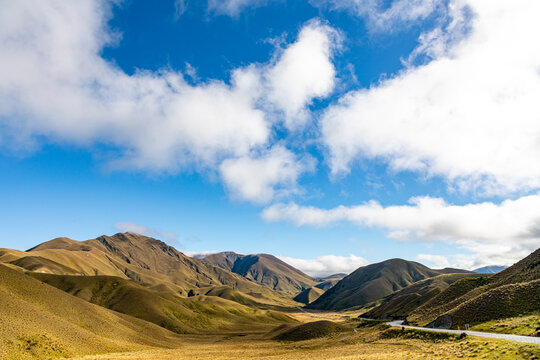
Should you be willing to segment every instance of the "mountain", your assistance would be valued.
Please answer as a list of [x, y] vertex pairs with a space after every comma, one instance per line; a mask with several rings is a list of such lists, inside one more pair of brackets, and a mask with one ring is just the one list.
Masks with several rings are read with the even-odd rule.
[[326, 280], [337, 279], [341, 279], [347, 276], [349, 274], [343, 273], [335, 273], [337, 274], [332, 274], [328, 276], [324, 277], [323, 277], [317, 278], [322, 281]]
[[340, 310], [357, 306], [362, 306], [376, 300], [381, 299], [418, 281], [428, 278], [434, 277], [442, 274], [441, 271], [433, 270], [421, 264], [414, 262], [401, 259], [392, 259], [382, 262], [361, 267], [349, 275], [344, 278], [326, 292], [308, 307], [313, 309], [330, 310]]
[[180, 346], [181, 340], [177, 335], [163, 328], [146, 321], [106, 309], [75, 297], [26, 275], [22, 272], [0, 264], [0, 359], [26, 359], [68, 357], [80, 355], [110, 352], [142, 350], [151, 347], [167, 347]]
[[261, 302], [292, 304], [285, 294], [280, 294], [231, 272], [210, 264], [205, 261], [188, 257], [167, 244], [152, 238], [132, 233], [121, 233], [111, 236], [101, 236], [95, 239], [83, 241], [77, 241], [66, 238], [58, 238], [41, 244], [25, 252], [7, 249], [0, 249], [0, 263], [6, 263], [29, 271], [63, 275], [84, 275], [88, 276], [101, 275], [114, 276], [124, 279], [129, 279], [148, 288], [168, 289], [171, 293], [187, 296], [190, 290], [204, 287], [208, 289], [217, 286], [228, 286], [256, 298]]
[[326, 291], [334, 286], [342, 279], [348, 275], [344, 273], [339, 273], [337, 274], [333, 274], [329, 276], [327, 276], [323, 278], [318, 278], [319, 282], [319, 283], [315, 285], [315, 287], [320, 289]]
[[478, 323], [502, 318], [528, 314], [540, 310], [540, 292], [540, 248], [512, 266], [494, 275], [489, 275], [474, 279], [464, 279], [456, 282], [426, 303], [414, 310], [407, 318], [408, 323], [448, 328], [462, 326], [466, 323]]
[[453, 274], [444, 274], [430, 278], [425, 279], [412, 284], [386, 297], [381, 304], [370, 310], [361, 316], [371, 318], [393, 319], [397, 318], [402, 319], [407, 317], [411, 312], [437, 295], [446, 289], [455, 282], [465, 278], [476, 277], [481, 277], [481, 274], [467, 273], [457, 273]]
[[284, 292], [292, 295], [296, 295], [300, 292], [317, 284], [316, 280], [272, 255], [266, 254], [243, 255], [232, 252], [220, 252], [222, 253], [212, 254], [203, 258], [205, 262], [240, 275], [247, 279], [275, 290]]
[[315, 287], [320, 289], [326, 291], [336, 285], [342, 279], [336, 278], [332, 279], [330, 279], [324, 280], [316, 285], [315, 286]]
[[295, 297], [292, 299], [294, 300], [301, 303], [305, 304], [309, 304], [318, 299], [325, 291], [317, 287], [312, 287], [304, 290]]
[[487, 266], [475, 269], [474, 272], [484, 274], [494, 274], [502, 271], [506, 269], [508, 267], [504, 266], [490, 265], [492, 266]]
[[[223, 294], [211, 294], [216, 288], [209, 291], [204, 295], [194, 296], [183, 298], [169, 292], [146, 288], [132, 281], [112, 276], [88, 276], [58, 275], [38, 273], [30, 273], [33, 277], [68, 293], [100, 306], [148, 321], [177, 333], [202, 333], [210, 331], [218, 331], [227, 332], [260, 326], [272, 325], [294, 322], [291, 318], [281, 313], [273, 311], [255, 309], [241, 304], [234, 300], [223, 299]], [[241, 293], [229, 287], [222, 287], [221, 291], [230, 290], [229, 295], [242, 297]], [[252, 299], [251, 305], [257, 305]], [[245, 296], [242, 300], [247, 301]]]

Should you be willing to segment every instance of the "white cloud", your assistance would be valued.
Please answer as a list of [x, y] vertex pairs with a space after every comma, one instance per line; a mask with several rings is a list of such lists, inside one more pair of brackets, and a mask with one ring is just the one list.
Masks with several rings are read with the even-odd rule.
[[540, 246], [540, 216], [537, 211], [540, 207], [540, 193], [513, 200], [506, 200], [498, 204], [490, 202], [462, 205], [452, 205], [439, 198], [423, 197], [412, 198], [409, 205], [390, 206], [384, 207], [375, 201], [352, 207], [340, 206], [329, 210], [306, 206], [300, 206], [294, 203], [286, 204], [276, 204], [266, 208], [261, 214], [266, 221], [290, 221], [300, 226], [326, 226], [342, 222], [349, 222], [362, 227], [374, 227], [386, 230], [389, 238], [402, 241], [446, 242], [454, 244], [473, 253], [475, 257], [459, 259], [458, 264], [472, 267], [499, 263], [505, 265], [510, 264], [524, 257]]
[[277, 145], [267, 152], [259, 156], [247, 156], [239, 158], [225, 160], [220, 166], [221, 175], [225, 184], [235, 198], [260, 203], [264, 203], [273, 199], [276, 194], [285, 195], [298, 192], [297, 183], [297, 179], [302, 173], [313, 169], [312, 159], [297, 160], [295, 154], [281, 146]]
[[208, 166], [219, 160], [221, 156], [245, 155], [251, 148], [267, 143], [270, 130], [263, 112], [255, 107], [259, 84], [257, 71], [251, 67], [234, 70], [230, 85], [217, 81], [191, 86], [184, 81], [182, 74], [167, 70], [156, 73], [140, 71], [131, 77], [100, 57], [100, 51], [111, 36], [104, 23], [108, 18], [101, 2], [90, 1], [64, 2], [45, 1], [35, 2], [25, 0], [16, 2], [1, 2], [0, 27], [0, 116], [8, 127], [23, 128], [30, 137], [43, 136], [52, 142], [66, 142], [84, 145], [95, 143], [106, 143], [120, 148], [123, 165], [142, 169], [175, 171], [184, 164], [193, 162]]
[[[452, 186], [464, 190], [476, 190], [483, 194], [504, 194], [540, 188], [540, 122], [537, 117], [540, 112], [540, 47], [531, 41], [531, 34], [540, 33], [540, 26], [536, 14], [540, 12], [540, 2], [531, 0], [507, 1], [475, 1], [455, 0], [450, 3], [452, 20], [448, 26], [423, 35], [420, 52], [435, 59], [427, 64], [409, 68], [401, 73], [370, 88], [349, 93], [328, 109], [322, 119], [322, 140], [328, 148], [332, 174], [347, 173], [353, 161], [360, 159], [376, 159], [388, 163], [395, 171], [410, 170], [445, 177]], [[470, 30], [464, 29], [464, 18], [469, 18]]]
[[302, 259], [284, 256], [278, 256], [279, 259], [313, 277], [322, 277], [338, 273], [346, 273], [348, 274], [360, 267], [369, 264], [367, 260], [361, 257], [352, 254], [348, 256], [326, 255], [318, 257], [315, 259]]
[[425, 261], [433, 268], [442, 269], [450, 266], [450, 264], [447, 258], [447, 257], [441, 255], [425, 254], [418, 254], [416, 258], [420, 261]]
[[336, 72], [332, 60], [333, 54], [340, 46], [341, 41], [339, 33], [331, 27], [322, 24], [318, 21], [312, 21], [300, 31], [297, 41], [286, 48], [271, 69], [267, 72], [269, 87], [269, 101], [274, 104], [284, 113], [286, 126], [290, 129], [295, 129], [305, 124], [310, 116], [306, 107], [315, 98], [322, 98], [328, 96], [334, 88], [336, 81]]
[[[168, 68], [155, 72], [140, 70], [131, 76], [101, 57], [103, 47], [119, 40], [120, 36], [111, 32], [106, 25], [112, 13], [108, 2], [84, 0], [74, 2], [21, 0], [14, 2], [0, 1], [0, 128], [0, 144], [5, 149], [30, 149], [44, 143], [72, 144], [92, 149], [96, 144], [104, 144], [115, 151], [109, 166], [114, 168], [173, 173], [186, 169], [218, 170], [222, 160], [241, 161], [271, 146], [273, 125], [277, 122], [275, 109], [299, 111], [314, 98], [327, 93], [333, 72], [329, 70], [331, 53], [327, 38], [332, 31], [329, 27], [311, 21], [300, 33], [298, 41], [281, 52], [266, 64], [254, 64], [232, 70], [230, 81], [208, 81], [190, 85], [181, 73]], [[313, 58], [323, 67], [320, 74], [314, 73], [312, 77], [298, 76], [288, 95], [297, 99], [292, 106], [275, 95], [277, 90], [283, 90], [282, 75], [299, 66], [300, 62]], [[265, 192], [267, 184], [280, 184], [291, 178], [290, 165], [276, 168], [287, 173], [282, 175], [269, 174], [273, 179], [261, 180]], [[196, 72], [188, 69], [188, 77]]]
[[182, 253], [190, 257], [196, 258], [198, 259], [202, 259], [207, 256], [210, 255], [215, 254], [220, 252], [218, 251], [205, 250], [203, 251], [182, 251]]
[[128, 222], [120, 222], [115, 224], [115, 228], [123, 232], [130, 232], [151, 237], [157, 238], [166, 241], [170, 243], [176, 243], [178, 238], [177, 234], [173, 232], [168, 232], [162, 231], [142, 225], [134, 223]]
[[358, 16], [365, 18], [368, 27], [371, 31], [378, 32], [392, 32], [399, 28], [402, 28], [425, 19], [438, 10], [444, 10], [444, 1], [440, 0], [396, 0], [389, 2], [378, 0], [311, 0], [312, 4], [319, 7], [325, 6], [337, 10], [348, 10]]
[[208, 10], [213, 13], [217, 14], [226, 15], [233, 17], [238, 16], [240, 12], [248, 8], [252, 7], [258, 7], [266, 5], [270, 1], [276, 1], [274, 0], [208, 0]]

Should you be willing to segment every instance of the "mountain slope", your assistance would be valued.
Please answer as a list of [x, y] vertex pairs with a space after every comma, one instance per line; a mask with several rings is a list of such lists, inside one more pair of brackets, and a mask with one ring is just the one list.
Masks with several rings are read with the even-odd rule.
[[309, 304], [318, 299], [324, 292], [325, 291], [317, 287], [310, 287], [312, 288], [305, 289], [294, 298], [295, 301], [306, 304]]
[[273, 289], [294, 295], [316, 284], [317, 281], [299, 270], [287, 264], [274, 256], [266, 254], [247, 255], [243, 255], [232, 252], [223, 252], [204, 257], [204, 261], [242, 276], [250, 280]]
[[505, 285], [489, 290], [474, 298], [459, 305], [436, 320], [443, 322], [451, 320], [451, 327], [455, 328], [459, 326], [462, 327], [466, 324], [475, 324], [503, 318], [521, 316], [534, 313], [540, 310], [540, 279], [528, 282]]
[[412, 284], [386, 297], [382, 303], [361, 316], [371, 318], [381, 318], [385, 319], [404, 318], [414, 310], [434, 297], [446, 289], [455, 282], [465, 278], [476, 277], [481, 277], [481, 274], [465, 273], [459, 273], [455, 274], [444, 274], [434, 277], [422, 280]]
[[391, 259], [386, 261], [362, 267], [358, 269], [343, 279], [327, 291], [318, 299], [307, 307], [308, 308], [330, 310], [339, 310], [357, 306], [362, 306], [389, 295], [394, 292], [404, 288], [418, 281], [439, 275], [442, 272], [430, 269], [423, 265], [418, 263], [399, 259]]
[[132, 233], [121, 233], [113, 236], [104, 236], [94, 239], [80, 242], [66, 238], [58, 238], [41, 244], [25, 252], [6, 249], [0, 249], [0, 262], [7, 263], [32, 271], [64, 275], [102, 275], [115, 276], [125, 279], [130, 279], [146, 287], [166, 287], [179, 294], [186, 295], [194, 288], [220, 286], [225, 285], [256, 297], [262, 302], [286, 303], [285, 294], [281, 295], [231, 272], [215, 266], [201, 260], [188, 257], [167, 244], [152, 238]]
[[64, 292], [30, 277], [19, 271], [0, 265], [0, 359], [28, 359], [71, 356], [85, 354], [142, 349], [149, 346], [164, 347], [172, 347], [180, 344], [180, 340], [174, 333], [148, 322], [103, 308], [72, 296]]
[[454, 327], [468, 323], [493, 320], [505, 317], [521, 315], [540, 310], [540, 303], [535, 296], [538, 291], [538, 280], [540, 280], [540, 248], [512, 266], [490, 277], [482, 277], [475, 279], [465, 279], [455, 283], [429, 301], [412, 312], [406, 319], [413, 324], [426, 325], [430, 324], [437, 327]]
[[335, 278], [333, 279], [327, 279], [315, 285], [315, 287], [320, 289], [324, 291], [326, 291], [336, 285], [342, 279]]
[[30, 275], [48, 284], [92, 303], [151, 322], [177, 333], [196, 333], [212, 331], [230, 331], [248, 327], [252, 328], [269, 324], [275, 324], [294, 321], [283, 314], [272, 311], [254, 309], [216, 296], [195, 296], [187, 298], [182, 298], [166, 292], [153, 290], [141, 286], [130, 280], [109, 276], [77, 276], [31, 273]]

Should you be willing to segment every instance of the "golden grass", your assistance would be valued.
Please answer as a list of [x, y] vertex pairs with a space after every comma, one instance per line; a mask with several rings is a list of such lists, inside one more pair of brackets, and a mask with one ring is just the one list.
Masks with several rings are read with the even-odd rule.
[[19, 272], [0, 265], [0, 359], [28, 359], [71, 356], [79, 354], [104, 353], [114, 351], [123, 351], [153, 347], [175, 347], [182, 342], [175, 334], [151, 323], [105, 309], [74, 297], [48, 285], [42, 283]]
[[282, 359], [286, 360], [307, 359], [367, 359], [371, 360], [402, 359], [513, 359], [534, 359], [540, 357], [540, 347], [538, 346], [477, 338], [453, 339], [435, 341], [416, 339], [402, 339], [396, 338], [384, 339], [380, 336], [382, 329], [375, 328], [340, 334], [325, 338], [296, 342], [287, 343], [269, 340], [262, 340], [256, 336], [234, 337], [186, 337], [184, 342], [179, 349], [164, 350], [151, 350], [114, 354], [81, 357], [76, 359], [92, 360], [111, 359], [125, 360], [160, 359], [166, 360], [171, 359], [213, 359], [217, 360], [230, 359]]
[[540, 328], [540, 311], [532, 315], [502, 319], [487, 322], [471, 327], [471, 330], [500, 333], [520, 335], [533, 336], [539, 331], [535, 329]]
[[[139, 285], [132, 281], [110, 276], [75, 276], [28, 273], [33, 277], [66, 292], [97, 305], [151, 322], [174, 332], [183, 334], [188, 333], [194, 334], [198, 333], [242, 331], [245, 327], [252, 328], [262, 327], [264, 330], [268, 324], [275, 326], [284, 322], [294, 322], [294, 320], [279, 312], [246, 306], [232, 300], [228, 300], [217, 296], [209, 296], [201, 295], [184, 298], [165, 292], [154, 291]], [[233, 296], [242, 294], [228, 287]]]

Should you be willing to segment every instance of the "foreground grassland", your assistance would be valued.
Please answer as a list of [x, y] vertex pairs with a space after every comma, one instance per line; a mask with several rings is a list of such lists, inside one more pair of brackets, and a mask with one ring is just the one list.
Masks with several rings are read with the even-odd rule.
[[384, 330], [379, 327], [335, 335], [324, 338], [295, 342], [280, 342], [268, 339], [262, 339], [258, 336], [214, 337], [186, 337], [185, 342], [178, 349], [160, 350], [152, 350], [124, 353], [89, 356], [78, 358], [86, 360], [111, 359], [127, 360], [150, 359], [265, 359], [401, 359], [534, 359], [540, 358], [540, 347], [494, 340], [487, 340], [479, 338], [469, 338], [459, 339], [458, 337], [446, 336], [438, 338], [412, 331]]

